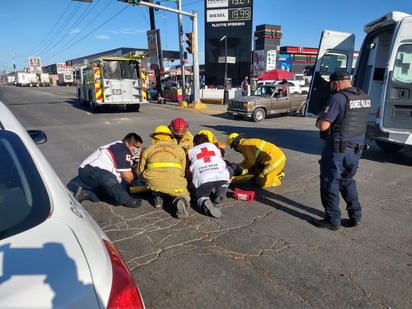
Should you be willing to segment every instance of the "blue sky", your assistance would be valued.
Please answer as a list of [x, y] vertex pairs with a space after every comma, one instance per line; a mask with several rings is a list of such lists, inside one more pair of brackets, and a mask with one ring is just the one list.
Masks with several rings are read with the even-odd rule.
[[[0, 49], [0, 71], [12, 71], [14, 62], [18, 71], [28, 65], [28, 56], [37, 56], [41, 58], [42, 66], [120, 47], [147, 48], [146, 32], [150, 29], [149, 8], [141, 6], [134, 6], [115, 0], [95, 0], [91, 3], [87, 3], [68, 0], [8, 0], [1, 3], [0, 10], [0, 35], [2, 42]], [[412, 14], [412, 0], [349, 0], [341, 1], [319, 0], [296, 0], [292, 1], [268, 0], [254, 0], [253, 15], [253, 32], [257, 25], [266, 24], [281, 25], [283, 34], [280, 46], [318, 47], [321, 31], [327, 29], [354, 33], [356, 37], [356, 47], [358, 50], [364, 36], [363, 29], [364, 24], [393, 10], [401, 11]], [[163, 48], [167, 50], [178, 50], [177, 14], [157, 10], [156, 15], [156, 26], [160, 29]], [[188, 12], [198, 12], [199, 46], [199, 62], [204, 64], [204, 0], [181, 0], [182, 10]], [[192, 32], [192, 23], [189, 17], [183, 16], [183, 32]], [[158, 0], [161, 5], [176, 9], [177, 5], [175, 1]]]

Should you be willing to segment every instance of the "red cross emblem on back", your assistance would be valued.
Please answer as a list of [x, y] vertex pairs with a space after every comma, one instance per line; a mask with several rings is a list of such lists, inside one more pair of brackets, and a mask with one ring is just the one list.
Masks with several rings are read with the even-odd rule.
[[205, 163], [207, 163], [211, 162], [211, 156], [215, 156], [216, 155], [214, 151], [208, 151], [207, 147], [203, 147], [200, 152], [196, 156], [197, 159], [203, 159]]

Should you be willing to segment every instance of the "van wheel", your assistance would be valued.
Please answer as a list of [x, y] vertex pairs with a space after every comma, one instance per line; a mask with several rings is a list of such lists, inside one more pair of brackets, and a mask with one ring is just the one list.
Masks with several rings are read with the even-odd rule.
[[261, 121], [265, 119], [266, 113], [264, 109], [262, 108], [258, 108], [253, 112], [252, 119], [256, 122], [257, 122]]

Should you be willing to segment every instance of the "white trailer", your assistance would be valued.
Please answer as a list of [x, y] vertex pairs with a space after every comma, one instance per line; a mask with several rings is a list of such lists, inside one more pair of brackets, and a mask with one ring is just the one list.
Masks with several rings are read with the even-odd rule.
[[25, 87], [29, 86], [30, 84], [29, 73], [25, 72], [16, 72], [15, 78], [16, 86]]
[[61, 73], [58, 74], [59, 78], [57, 81], [57, 84], [60, 86], [72, 86], [74, 85], [73, 70], [68, 70], [67, 72]]
[[42, 73], [38, 74], [39, 81], [39, 85], [44, 87], [47, 86], [47, 87], [50, 86], [50, 77], [48, 73]]
[[28, 74], [29, 84], [30, 87], [39, 87], [39, 79], [36, 73], [26, 73]]
[[7, 85], [14, 85], [15, 83], [15, 76], [9, 75], [6, 76], [6, 81]]

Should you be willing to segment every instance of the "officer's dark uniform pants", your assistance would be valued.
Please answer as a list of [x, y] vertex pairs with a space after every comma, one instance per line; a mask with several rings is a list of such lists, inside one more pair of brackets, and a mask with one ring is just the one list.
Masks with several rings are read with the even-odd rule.
[[124, 205], [128, 201], [130, 197], [124, 185], [119, 183], [115, 175], [108, 171], [99, 168], [97, 167], [87, 166], [78, 170], [80, 179], [87, 185], [91, 187], [95, 193], [102, 193], [106, 195], [110, 198], [117, 204]]
[[339, 192], [346, 203], [347, 207], [346, 207], [349, 217], [357, 221], [360, 221], [362, 215], [355, 181], [353, 178], [357, 170], [361, 153], [360, 151], [355, 153], [351, 148], [343, 152], [334, 152], [333, 146], [329, 145], [325, 145], [322, 154], [320, 162], [320, 188], [322, 205], [325, 209], [326, 219], [332, 224], [337, 225], [341, 225], [341, 214], [339, 206], [340, 197]]

